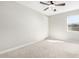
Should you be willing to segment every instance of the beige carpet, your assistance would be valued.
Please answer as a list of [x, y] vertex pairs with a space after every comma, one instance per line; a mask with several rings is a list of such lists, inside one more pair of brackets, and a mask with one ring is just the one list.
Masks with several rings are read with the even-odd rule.
[[64, 58], [62, 57], [67, 58], [79, 57], [79, 44], [71, 43], [60, 41], [54, 41], [50, 42], [52, 41], [43, 40], [43, 41], [38, 42], [32, 45], [26, 46], [24, 47], [10, 52], [0, 55], [0, 57], [9, 58], [61, 58], [59, 57]]

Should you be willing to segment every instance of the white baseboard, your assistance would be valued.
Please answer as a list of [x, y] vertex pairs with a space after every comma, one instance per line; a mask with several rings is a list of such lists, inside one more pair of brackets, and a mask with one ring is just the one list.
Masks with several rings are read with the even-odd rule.
[[28, 45], [33, 44], [42, 40], [45, 40], [43, 39], [39, 40], [36, 40], [33, 42], [28, 43], [23, 45], [19, 45], [19, 46], [7, 49], [3, 51], [0, 51], [0, 54], [3, 54], [14, 50], [24, 47]]

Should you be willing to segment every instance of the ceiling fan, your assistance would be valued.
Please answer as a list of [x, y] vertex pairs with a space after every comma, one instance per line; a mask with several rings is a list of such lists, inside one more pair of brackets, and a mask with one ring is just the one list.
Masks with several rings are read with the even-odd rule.
[[50, 7], [51, 5], [52, 7], [54, 12], [57, 10], [53, 7], [58, 6], [65, 6], [67, 4], [63, 2], [59, 3], [55, 2], [57, 1], [47, 1], [47, 3], [45, 2], [40, 1], [40, 4], [47, 5], [48, 7], [44, 9], [44, 11], [48, 10]]

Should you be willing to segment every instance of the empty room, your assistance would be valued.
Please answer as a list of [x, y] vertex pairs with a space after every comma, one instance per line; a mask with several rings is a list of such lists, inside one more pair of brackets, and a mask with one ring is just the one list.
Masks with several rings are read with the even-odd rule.
[[79, 1], [61, 1], [50, 0], [46, 1], [0, 1], [0, 58], [79, 58]]

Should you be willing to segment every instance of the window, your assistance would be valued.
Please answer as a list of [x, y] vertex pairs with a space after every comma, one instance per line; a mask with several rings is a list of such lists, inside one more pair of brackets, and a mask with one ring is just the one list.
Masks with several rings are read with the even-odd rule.
[[79, 15], [72, 15], [74, 16], [69, 16], [67, 17], [67, 21], [68, 31], [79, 31]]

